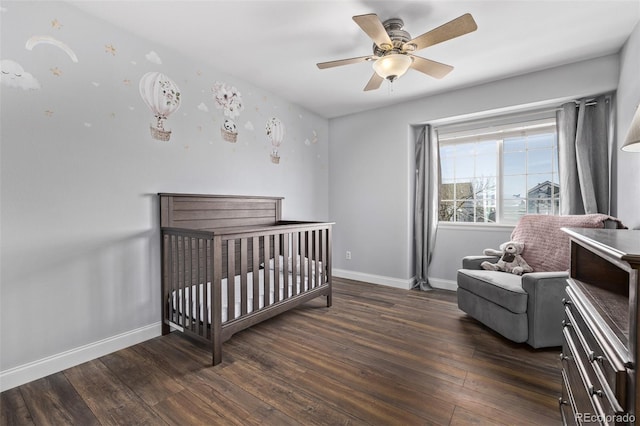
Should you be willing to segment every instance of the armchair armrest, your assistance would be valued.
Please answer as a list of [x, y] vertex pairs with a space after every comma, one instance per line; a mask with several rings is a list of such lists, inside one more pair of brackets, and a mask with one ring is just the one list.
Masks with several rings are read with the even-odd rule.
[[558, 271], [556, 272], [537, 272], [527, 273], [522, 275], [523, 279], [522, 284], [525, 291], [530, 294], [535, 293], [536, 287], [539, 283], [543, 283], [547, 285], [551, 282], [556, 282], [560, 285], [563, 292], [566, 286], [569, 275], [567, 271]]
[[527, 342], [534, 348], [557, 346], [562, 345], [562, 320], [564, 316], [564, 308], [561, 300], [566, 296], [566, 288], [568, 276], [568, 272], [534, 272], [523, 275], [522, 286], [528, 295], [527, 308], [529, 335]]
[[467, 256], [463, 257], [462, 262], [462, 269], [469, 269], [478, 270], [482, 269], [479, 265], [484, 261], [488, 261], [492, 263], [496, 263], [500, 258], [497, 256], [493, 256], [480, 255], [476, 256]]

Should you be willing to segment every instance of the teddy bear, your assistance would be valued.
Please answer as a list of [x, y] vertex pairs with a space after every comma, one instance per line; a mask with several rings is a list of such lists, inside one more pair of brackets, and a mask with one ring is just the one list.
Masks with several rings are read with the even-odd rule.
[[486, 270], [507, 272], [518, 275], [529, 272], [533, 272], [533, 270], [527, 263], [521, 255], [524, 248], [524, 243], [513, 241], [509, 241], [500, 245], [500, 250], [490, 249], [484, 249], [484, 255], [491, 256], [500, 256], [500, 258], [495, 264], [488, 261], [482, 262], [480, 266]]
[[223, 128], [229, 132], [233, 133], [237, 133], [237, 126], [233, 120], [227, 119], [226, 119], [223, 124]]

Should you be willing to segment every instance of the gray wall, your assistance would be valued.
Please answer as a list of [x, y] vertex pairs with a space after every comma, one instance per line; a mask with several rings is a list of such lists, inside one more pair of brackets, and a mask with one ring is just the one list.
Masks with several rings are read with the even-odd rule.
[[[26, 90], [1, 77], [1, 204], [0, 373], [160, 322], [159, 237], [156, 192], [180, 192], [285, 196], [283, 211], [285, 218], [328, 220], [328, 121], [279, 97], [211, 68], [204, 52], [202, 62], [196, 62], [92, 18], [68, 4], [55, 2], [2, 2], [1, 59], [18, 63], [39, 82], [39, 90]], [[148, 128], [154, 117], [139, 95], [138, 82], [147, 71], [161, 71], [174, 80], [181, 90], [182, 104], [166, 123], [174, 131], [168, 143], [152, 139]], [[223, 141], [219, 128], [225, 116], [215, 107], [211, 89], [217, 80], [236, 86], [243, 96], [245, 109], [236, 120], [240, 129], [237, 144]], [[264, 131], [266, 120], [275, 115], [287, 126], [278, 166], [269, 157], [271, 147]], [[58, 45], [43, 42], [28, 50], [24, 44], [34, 35], [49, 35], [62, 42], [77, 55], [77, 63]], [[161, 65], [145, 59], [152, 50], [159, 54]], [[114, 55], [104, 47], [108, 45], [115, 47]]]
[[[390, 282], [408, 287], [414, 275], [411, 265], [411, 211], [413, 184], [413, 133], [410, 126], [420, 123], [436, 123], [452, 118], [477, 117], [490, 114], [546, 105], [558, 105], [561, 101], [616, 90], [620, 71], [618, 54], [572, 64], [434, 96], [390, 107], [337, 118], [330, 120], [330, 171], [329, 186], [331, 219], [337, 222], [334, 240], [334, 265], [338, 273], [354, 278], [361, 276], [382, 283]], [[440, 283], [451, 283], [455, 278], [455, 272], [463, 255], [481, 253], [482, 249], [509, 239], [510, 228], [486, 231], [478, 228], [461, 228], [443, 227], [438, 234], [431, 278]], [[351, 251], [353, 260], [346, 260], [344, 255], [347, 250]]]

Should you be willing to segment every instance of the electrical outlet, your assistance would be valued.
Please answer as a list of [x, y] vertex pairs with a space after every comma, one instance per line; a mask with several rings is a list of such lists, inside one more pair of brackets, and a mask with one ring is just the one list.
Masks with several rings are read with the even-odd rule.
[[351, 251], [346, 251], [346, 260], [351, 260]]

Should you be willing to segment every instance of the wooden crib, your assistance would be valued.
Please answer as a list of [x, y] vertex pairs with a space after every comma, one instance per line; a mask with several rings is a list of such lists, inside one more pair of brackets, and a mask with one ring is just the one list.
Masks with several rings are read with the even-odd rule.
[[327, 296], [327, 307], [331, 306], [331, 223], [287, 221], [281, 221], [282, 198], [219, 195], [170, 194], [160, 193], [160, 208], [162, 276], [162, 334], [168, 334], [172, 328], [212, 344], [213, 366], [222, 361], [222, 344], [235, 333], [320, 296]]

